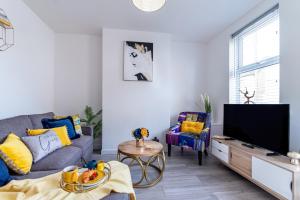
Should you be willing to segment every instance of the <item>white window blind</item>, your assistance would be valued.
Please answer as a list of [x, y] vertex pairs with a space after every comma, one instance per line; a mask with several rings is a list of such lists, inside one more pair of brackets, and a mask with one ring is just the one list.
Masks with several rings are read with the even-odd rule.
[[230, 66], [230, 103], [244, 103], [246, 100], [243, 94], [241, 94], [240, 90], [245, 91], [247, 87], [250, 97], [255, 92], [255, 96], [252, 100], [256, 103], [267, 104], [274, 104], [279, 103], [279, 85], [280, 71], [279, 58], [280, 54], [279, 49], [279, 19], [278, 4], [256, 19], [232, 35], [233, 47], [232, 51], [233, 61]]

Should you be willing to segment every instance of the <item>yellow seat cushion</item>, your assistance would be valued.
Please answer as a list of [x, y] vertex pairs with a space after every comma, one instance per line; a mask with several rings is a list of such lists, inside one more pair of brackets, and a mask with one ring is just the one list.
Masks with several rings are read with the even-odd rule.
[[4, 161], [10, 169], [19, 174], [25, 174], [29, 173], [32, 165], [33, 159], [32, 155], [30, 151], [27, 147], [21, 140], [18, 136], [13, 133], [10, 133], [7, 137], [5, 141], [0, 146], [0, 156]]
[[27, 133], [29, 136], [33, 136], [42, 134], [48, 131], [48, 130], [52, 130], [56, 133], [60, 140], [63, 145], [64, 146], [71, 145], [72, 143], [68, 135], [67, 129], [66, 126], [62, 126], [62, 127], [53, 128], [49, 129], [27, 129]]
[[185, 132], [189, 133], [200, 134], [202, 132], [204, 125], [204, 123], [202, 122], [195, 122], [187, 121], [183, 121], [181, 127], [181, 132]]

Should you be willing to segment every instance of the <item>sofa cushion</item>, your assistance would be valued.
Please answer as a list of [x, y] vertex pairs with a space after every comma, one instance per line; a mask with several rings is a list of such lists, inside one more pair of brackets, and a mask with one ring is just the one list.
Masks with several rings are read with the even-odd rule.
[[29, 174], [23, 175], [12, 174], [11, 176], [13, 180], [17, 180], [32, 179], [40, 178], [48, 175], [56, 173], [62, 171], [60, 170], [50, 170], [48, 171], [38, 171], [30, 172]]
[[5, 137], [11, 132], [12, 132], [21, 137], [26, 135], [26, 130], [27, 128], [32, 129], [32, 124], [28, 116], [26, 115], [20, 115], [22, 116], [18, 116], [1, 120], [0, 121], [0, 142], [2, 142]]
[[72, 140], [72, 146], [78, 147], [78, 148], [82, 149], [83, 153], [83, 155], [87, 152], [90, 146], [93, 146], [93, 138], [94, 137], [90, 136], [81, 135], [81, 137], [77, 139]]
[[54, 114], [53, 112], [49, 112], [47, 113], [39, 114], [29, 115], [29, 119], [31, 120], [33, 130], [34, 129], [39, 129], [43, 128], [43, 126], [41, 122], [42, 119], [47, 118], [53, 118]]
[[48, 130], [46, 133], [39, 135], [22, 137], [22, 140], [30, 150], [33, 157], [34, 164], [35, 163], [45, 157], [56, 150], [62, 148], [63, 146], [62, 142], [56, 133], [52, 130]]
[[1, 158], [0, 161], [0, 187], [6, 185], [11, 179], [11, 175], [10, 177], [9, 171], [5, 163]]
[[42, 119], [42, 120], [43, 127], [46, 129], [55, 128], [65, 126], [67, 127], [68, 134], [70, 139], [75, 139], [80, 137], [80, 135], [75, 132], [75, 130], [72, 117], [66, 117], [68, 118], [56, 119], [46, 119], [48, 118]]
[[3, 144], [0, 145], [0, 156], [5, 162], [10, 169], [19, 174], [25, 174], [29, 173], [30, 170], [32, 165], [33, 158], [31, 153], [27, 146], [21, 141], [20, 137], [12, 133], [10, 133], [5, 140]]
[[82, 151], [80, 148], [73, 146], [67, 146], [53, 152], [37, 162], [33, 164], [31, 172], [32, 171], [44, 171], [51, 170], [62, 169], [70, 165], [75, 165], [79, 164], [82, 155]]

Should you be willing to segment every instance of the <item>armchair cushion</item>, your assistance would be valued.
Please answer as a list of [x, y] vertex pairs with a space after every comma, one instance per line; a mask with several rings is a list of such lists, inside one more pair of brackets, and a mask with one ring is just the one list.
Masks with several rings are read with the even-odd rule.
[[181, 125], [181, 132], [186, 132], [184, 133], [188, 132], [189, 133], [200, 134], [203, 129], [204, 125], [204, 123], [202, 122], [185, 121], [184, 121], [183, 121]]

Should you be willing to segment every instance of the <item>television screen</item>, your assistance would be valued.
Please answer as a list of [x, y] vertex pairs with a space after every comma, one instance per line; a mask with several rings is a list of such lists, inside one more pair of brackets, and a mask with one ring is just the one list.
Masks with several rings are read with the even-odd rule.
[[278, 153], [285, 154], [289, 151], [289, 105], [285, 104], [255, 104], [251, 105], [235, 104], [224, 104], [224, 123], [223, 134], [232, 138], [240, 140], [246, 143], [252, 144]]

